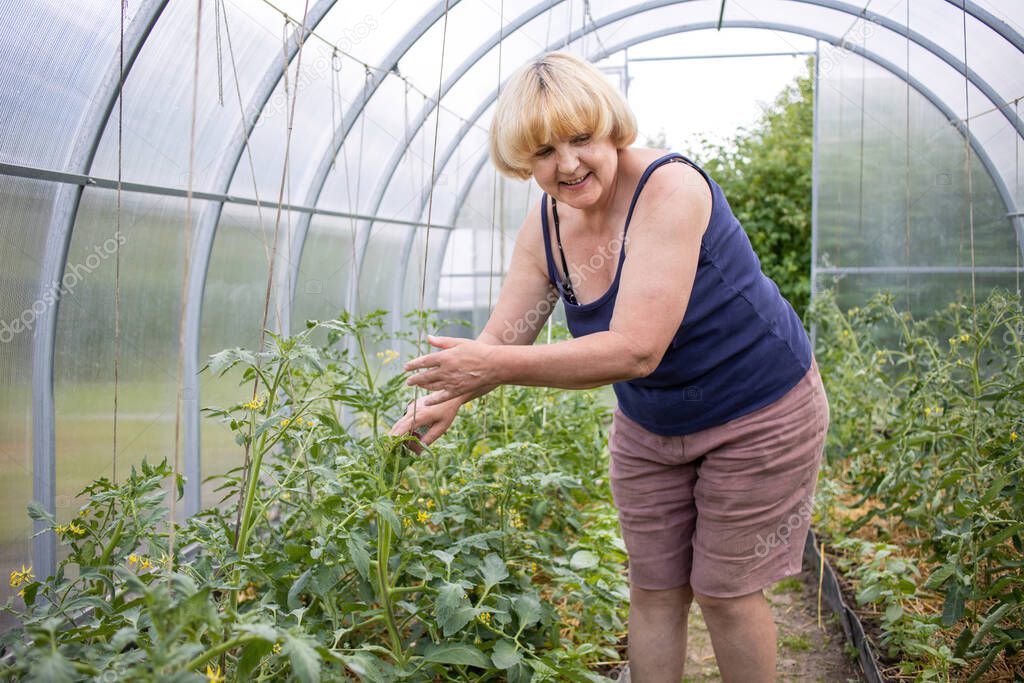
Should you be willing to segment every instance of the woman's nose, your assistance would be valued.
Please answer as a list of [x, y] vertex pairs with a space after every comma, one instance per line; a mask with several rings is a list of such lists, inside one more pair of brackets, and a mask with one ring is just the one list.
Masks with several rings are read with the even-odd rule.
[[559, 173], [568, 174], [576, 170], [579, 164], [578, 156], [571, 148], [563, 150], [557, 152], [557, 161]]

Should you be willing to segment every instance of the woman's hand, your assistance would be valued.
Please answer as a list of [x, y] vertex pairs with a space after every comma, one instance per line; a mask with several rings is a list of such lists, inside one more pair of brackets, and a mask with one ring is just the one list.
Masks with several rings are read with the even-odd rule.
[[433, 406], [461, 398], [463, 403], [487, 391], [498, 383], [492, 359], [496, 346], [468, 339], [427, 336], [431, 345], [442, 350], [413, 359], [405, 364], [406, 371], [422, 370], [406, 381], [410, 385], [422, 387], [433, 392], [424, 399], [424, 406]]
[[[457, 399], [434, 405], [428, 405], [427, 401], [432, 395], [426, 395], [409, 404], [406, 414], [396, 422], [389, 435], [398, 436], [415, 433], [422, 444], [429, 445], [442, 435], [450, 426], [463, 402]], [[420, 444], [414, 441], [407, 444], [409, 448], [418, 454], [422, 450]], [[426, 433], [421, 434], [421, 427], [427, 427]]]

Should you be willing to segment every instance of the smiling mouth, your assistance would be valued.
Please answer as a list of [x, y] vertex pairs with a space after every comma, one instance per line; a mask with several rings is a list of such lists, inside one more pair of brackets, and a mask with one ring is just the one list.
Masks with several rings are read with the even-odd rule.
[[572, 187], [577, 186], [583, 183], [591, 175], [589, 172], [582, 177], [574, 181], [563, 181], [561, 184], [568, 187]]

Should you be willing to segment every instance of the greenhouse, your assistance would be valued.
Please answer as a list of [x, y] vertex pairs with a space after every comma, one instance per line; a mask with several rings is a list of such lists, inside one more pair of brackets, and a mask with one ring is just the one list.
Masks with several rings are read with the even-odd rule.
[[955, 681], [1024, 681], [1024, 118], [1024, 5], [1018, 0], [404, 0], [368, 3], [326, 0], [0, 0], [0, 259], [0, 559], [0, 680], [42, 681]]

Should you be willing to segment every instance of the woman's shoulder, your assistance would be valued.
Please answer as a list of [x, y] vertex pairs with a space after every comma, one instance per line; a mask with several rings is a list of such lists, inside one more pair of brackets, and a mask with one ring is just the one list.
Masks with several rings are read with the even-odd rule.
[[[684, 191], [684, 196], [697, 201], [711, 201], [711, 189], [701, 171], [688, 163], [664, 163], [650, 174], [644, 187], [644, 193], [653, 195], [665, 193], [677, 196], [680, 190]], [[673, 153], [669, 150], [632, 147], [623, 150], [624, 154], [619, 161], [624, 165], [623, 170], [631, 181], [628, 186], [636, 187], [644, 173], [655, 161]]]

